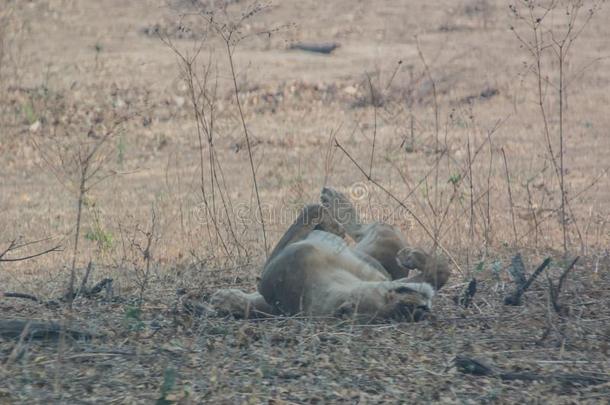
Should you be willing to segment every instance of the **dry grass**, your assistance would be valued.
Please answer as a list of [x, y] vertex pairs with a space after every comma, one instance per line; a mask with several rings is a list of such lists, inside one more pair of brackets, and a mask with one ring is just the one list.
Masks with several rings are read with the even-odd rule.
[[[563, 263], [559, 187], [548, 156], [529, 58], [508, 26], [517, 24], [502, 1], [441, 1], [406, 7], [399, 0], [375, 4], [282, 2], [247, 19], [239, 32], [246, 37], [235, 49], [236, 83], [247, 127], [269, 245], [275, 243], [302, 204], [317, 200], [320, 188], [326, 184], [349, 191], [368, 220], [386, 220], [402, 228], [412, 244], [432, 248], [434, 235], [455, 261], [453, 280], [434, 305], [436, 319], [417, 324], [353, 325], [331, 320], [288, 319], [250, 323], [182, 313], [176, 290], [204, 300], [219, 287], [253, 288], [266, 254], [257, 203], [243, 131], [223, 42], [210, 33], [195, 65], [200, 78], [207, 68], [214, 97], [214, 159], [206, 140], [201, 150], [191, 100], [176, 55], [155, 36], [157, 31], [170, 35], [182, 24], [175, 46], [189, 55], [207, 32], [193, 15], [177, 16], [187, 2], [92, 2], [39, 0], [9, 4], [0, 16], [11, 23], [0, 27], [0, 196], [0, 250], [18, 236], [27, 241], [49, 238], [48, 244], [61, 243], [65, 250], [27, 261], [0, 263], [0, 291], [20, 291], [53, 300], [65, 293], [70, 274], [78, 189], [78, 165], [62, 159], [97, 143], [117, 122], [121, 124], [101, 158], [104, 180], [86, 192], [77, 265], [79, 278], [90, 260], [96, 263], [90, 279], [114, 278], [114, 299], [76, 299], [71, 311], [0, 297], [2, 317], [65, 319], [105, 334], [89, 342], [0, 342], [0, 402], [149, 402], [162, 396], [175, 401], [263, 402], [270, 398], [291, 402], [367, 401], [530, 402], [599, 402], [609, 395], [608, 385], [583, 387], [548, 382], [528, 383], [464, 376], [451, 367], [451, 359], [460, 352], [482, 356], [507, 369], [551, 374], [559, 371], [609, 373], [608, 344], [609, 251], [608, 117], [610, 69], [608, 58], [608, 7], [598, 9], [570, 54], [564, 123], [566, 182], [570, 207], [567, 237], [571, 255], [582, 255], [560, 298], [571, 310], [564, 320], [553, 313], [547, 301], [548, 288], [544, 275], [535, 282], [523, 307], [507, 308], [500, 303], [511, 287], [505, 269], [515, 251], [522, 251], [532, 269], [541, 257], [554, 256], [551, 277], [557, 277]], [[553, 135], [558, 127], [555, 64], [544, 59], [548, 74], [544, 101]], [[329, 56], [288, 50], [293, 41], [336, 41], [342, 45]], [[451, 301], [471, 275], [480, 280], [474, 308], [459, 309]], [[229, 4], [226, 18], [240, 14], [245, 4]], [[395, 201], [366, 177], [367, 173], [401, 202]], [[550, 21], [553, 28], [562, 28], [559, 11]], [[202, 161], [208, 207], [202, 199]], [[38, 245], [25, 247], [18, 254], [36, 253]], [[350, 155], [333, 148], [333, 136]], [[254, 34], [282, 27], [270, 36]], [[153, 209], [155, 214], [154, 236], [150, 235]], [[364, 169], [359, 173], [350, 156]]]

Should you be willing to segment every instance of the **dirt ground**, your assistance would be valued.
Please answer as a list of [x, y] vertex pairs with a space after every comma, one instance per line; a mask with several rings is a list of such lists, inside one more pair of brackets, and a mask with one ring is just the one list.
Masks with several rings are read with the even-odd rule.
[[[0, 337], [0, 403], [395, 403], [607, 403], [610, 396], [610, 288], [609, 169], [610, 7], [604, 2], [586, 2], [574, 20], [573, 41], [561, 66], [554, 52], [573, 14], [562, 0], [545, 16], [539, 32], [543, 41], [539, 85], [536, 59], [527, 49], [533, 38], [529, 21], [545, 14], [537, 7], [531, 16], [523, 3], [485, 0], [386, 1], [284, 1], [259, 5], [247, 1], [145, 0], [138, 1], [0, 0], [0, 318], [58, 320], [66, 327], [87, 329], [95, 336], [89, 339], [37, 339]], [[388, 221], [403, 230], [410, 243], [431, 250], [435, 238], [452, 263], [453, 277], [435, 299], [432, 318], [418, 323], [364, 325], [342, 320], [290, 318], [250, 321], [218, 318], [204, 306], [212, 292], [227, 286], [253, 291], [266, 255], [304, 204], [317, 201], [325, 184], [348, 192], [366, 221]], [[504, 306], [503, 299], [515, 288], [507, 270], [514, 254], [521, 251], [529, 274], [548, 256], [552, 266], [534, 282], [521, 307]], [[73, 306], [48, 304], [65, 294], [74, 258], [78, 287], [91, 261], [88, 285], [112, 277], [113, 291], [76, 299]], [[506, 371], [536, 374], [532, 381], [464, 374], [453, 365], [458, 355], [480, 358]], [[74, 249], [82, 161], [97, 145], [84, 195], [77, 253]], [[580, 256], [560, 292], [561, 315], [552, 308], [548, 289], [575, 256]], [[473, 276], [479, 288], [468, 309], [453, 303]], [[564, 137], [565, 240], [562, 227], [559, 134]], [[295, 49], [295, 44], [339, 44], [329, 55]], [[59, 250], [26, 261], [2, 261], [35, 254], [58, 245]], [[32, 293], [41, 301], [7, 297], [4, 292]], [[23, 246], [1, 255], [14, 239]], [[184, 303], [203, 303], [197, 312]], [[243, 126], [248, 130], [252, 164]]]

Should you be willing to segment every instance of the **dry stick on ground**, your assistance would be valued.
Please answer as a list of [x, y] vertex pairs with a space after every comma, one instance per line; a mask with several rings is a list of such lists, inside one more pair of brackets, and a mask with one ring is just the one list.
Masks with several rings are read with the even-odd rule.
[[84, 338], [90, 338], [95, 335], [86, 331], [74, 328], [65, 329], [60, 323], [52, 321], [38, 321], [26, 319], [10, 319], [8, 320], [0, 320], [0, 337], [7, 338], [16, 338], [21, 337], [24, 333], [28, 338], [35, 339], [50, 339], [57, 340], [64, 332], [75, 339]]
[[499, 378], [505, 381], [513, 381], [517, 380], [526, 381], [535, 381], [540, 380], [549, 382], [556, 381], [566, 384], [577, 385], [592, 385], [603, 384], [609, 382], [609, 378], [592, 375], [568, 373], [541, 374], [533, 372], [516, 372], [504, 371], [503, 369], [487, 364], [484, 360], [477, 359], [462, 355], [457, 355], [453, 361], [458, 371], [466, 374]]
[[539, 275], [551, 262], [551, 258], [547, 257], [523, 285], [518, 285], [515, 291], [504, 299], [504, 304], [509, 305], [516, 306], [521, 305], [521, 297], [527, 290], [533, 282]]
[[416, 221], [439, 248], [443, 251], [456, 267], [463, 276], [463, 271], [455, 259], [451, 254], [440, 242], [421, 220], [416, 216], [414, 212], [410, 209], [392, 193], [374, 179], [369, 176], [340, 143], [335, 139], [335, 146], [340, 149], [356, 167], [368, 181], [380, 189], [403, 208]]
[[0, 297], [15, 298], [26, 299], [31, 300], [35, 302], [40, 302], [39, 298], [31, 294], [14, 292], [0, 292]]
[[[65, 294], [56, 300], [51, 300], [45, 301], [34, 295], [25, 293], [13, 292], [4, 292], [0, 291], [0, 297], [24, 299], [30, 300], [44, 305], [51, 308], [55, 308], [59, 305], [58, 301], [69, 301], [69, 297]], [[112, 278], [104, 278], [94, 285], [91, 289], [87, 289], [86, 286], [82, 285], [78, 293], [79, 296], [90, 298], [100, 293], [104, 289], [106, 289], [107, 293], [111, 293], [113, 280]]]
[[316, 53], [329, 54], [333, 52], [336, 48], [340, 47], [340, 43], [331, 42], [326, 43], [301, 43], [291, 44], [288, 49], [293, 49]]
[[578, 255], [566, 268], [562, 273], [556, 286], [554, 284], [550, 278], [548, 278], [549, 288], [549, 294], [553, 309], [554, 309], [557, 314], [562, 315], [567, 314], [567, 310], [564, 306], [560, 305], [558, 301], [561, 290], [569, 272], [573, 269], [576, 263], [580, 258]]

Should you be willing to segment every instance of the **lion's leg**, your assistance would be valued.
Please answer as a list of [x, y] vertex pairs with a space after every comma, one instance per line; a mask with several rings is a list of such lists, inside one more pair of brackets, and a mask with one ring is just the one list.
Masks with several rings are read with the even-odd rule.
[[379, 262], [389, 274], [391, 279], [398, 279], [408, 277], [409, 269], [399, 265], [396, 259], [398, 252], [406, 247], [404, 239], [398, 230], [393, 226], [381, 223], [368, 224], [364, 229], [363, 236], [353, 249], [370, 256]]
[[415, 248], [405, 247], [398, 252], [397, 257], [398, 263], [403, 267], [409, 269], [419, 269], [421, 273], [406, 280], [408, 282], [425, 282], [429, 284], [437, 291], [444, 286], [448, 280], [450, 275], [450, 271], [447, 262], [442, 256], [436, 255], [431, 255], [425, 252]]
[[221, 315], [231, 315], [237, 318], [244, 318], [244, 319], [265, 317], [278, 314], [274, 307], [268, 304], [259, 292], [250, 293], [246, 293], [240, 290], [234, 289], [222, 289], [212, 295], [210, 302], [216, 311]]
[[283, 250], [286, 246], [304, 239], [314, 230], [320, 230], [334, 234], [343, 237], [345, 232], [342, 226], [334, 220], [333, 216], [329, 212], [327, 208], [319, 204], [311, 204], [304, 207], [300, 214], [292, 225], [288, 229], [279, 241], [268, 258], [267, 263], [268, 263]]
[[357, 243], [352, 249], [360, 254], [371, 257], [385, 269], [392, 279], [406, 278], [410, 270], [399, 265], [396, 261], [396, 254], [406, 246], [405, 240], [396, 228], [388, 224], [380, 223], [363, 224], [360, 219], [355, 208], [345, 195], [331, 188], [326, 187], [321, 190], [321, 200], [323, 204], [329, 211], [336, 221], [343, 225], [346, 231]]
[[361, 240], [365, 233], [364, 228], [362, 224], [355, 208], [349, 199], [342, 193], [330, 187], [324, 187], [321, 191], [320, 199], [324, 207], [328, 209], [335, 221], [342, 225], [348, 235], [356, 241]]

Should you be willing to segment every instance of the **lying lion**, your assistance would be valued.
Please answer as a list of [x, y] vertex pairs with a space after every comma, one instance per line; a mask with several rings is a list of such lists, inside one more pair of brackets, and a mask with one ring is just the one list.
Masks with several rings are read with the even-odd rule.
[[[353, 316], [365, 321], [390, 319], [412, 321], [420, 320], [430, 308], [432, 296], [447, 282], [450, 274], [446, 261], [408, 246], [396, 228], [383, 223], [361, 224], [354, 207], [344, 195], [331, 188], [322, 188], [321, 203], [306, 206], [275, 247], [265, 264], [257, 292], [247, 293], [234, 289], [218, 290], [211, 298], [211, 303], [217, 312], [245, 318], [275, 315], [340, 316]], [[348, 246], [343, 237], [346, 232], [355, 242], [355, 246]], [[418, 269], [420, 274], [407, 279], [410, 269]]]

